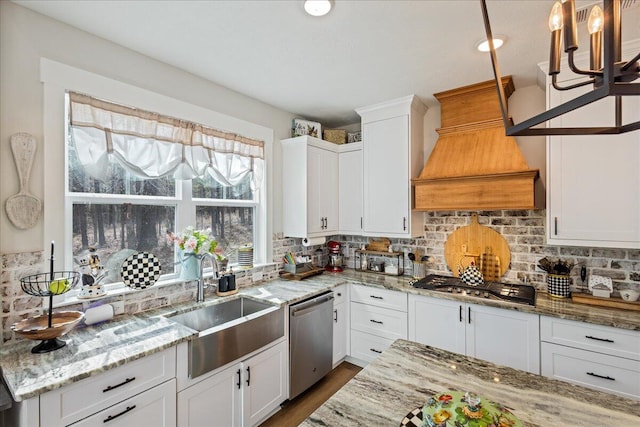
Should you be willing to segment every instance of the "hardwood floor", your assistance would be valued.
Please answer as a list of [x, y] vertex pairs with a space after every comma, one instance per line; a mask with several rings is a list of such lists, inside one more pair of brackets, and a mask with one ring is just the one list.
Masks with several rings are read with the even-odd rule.
[[291, 401], [286, 401], [281, 410], [261, 424], [261, 427], [294, 427], [299, 425], [303, 421], [360, 371], [362, 368], [348, 362], [343, 362], [312, 387]]

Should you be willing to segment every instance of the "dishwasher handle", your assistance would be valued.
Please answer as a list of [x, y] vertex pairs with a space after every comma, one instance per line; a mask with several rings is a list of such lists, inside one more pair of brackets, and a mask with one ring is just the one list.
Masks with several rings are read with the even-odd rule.
[[333, 300], [334, 298], [333, 294], [330, 291], [329, 293], [320, 295], [320, 296], [311, 299], [291, 306], [290, 309], [290, 316], [298, 316], [303, 315], [308, 312], [313, 310], [317, 306], [322, 304]]

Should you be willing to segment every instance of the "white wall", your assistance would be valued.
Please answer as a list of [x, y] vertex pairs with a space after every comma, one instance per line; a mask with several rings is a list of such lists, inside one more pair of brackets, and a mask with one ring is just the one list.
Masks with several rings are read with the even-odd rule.
[[[7, 1], [0, 2], [0, 203], [18, 191], [18, 181], [9, 144], [10, 135], [19, 132], [27, 132], [35, 136], [39, 144], [31, 176], [30, 191], [42, 200], [44, 191], [43, 124], [43, 89], [40, 80], [40, 58], [44, 57], [228, 115], [273, 129], [275, 142], [287, 137], [293, 115], [195, 76], [59, 22]], [[42, 221], [31, 230], [18, 230], [9, 222], [3, 207], [0, 211], [0, 252], [11, 253], [43, 249], [43, 230]], [[281, 231], [281, 199], [279, 191], [270, 191], [268, 214], [274, 231]], [[278, 162], [269, 167], [270, 188], [280, 189], [280, 168]], [[271, 149], [271, 158], [280, 159], [279, 144], [275, 143]]]

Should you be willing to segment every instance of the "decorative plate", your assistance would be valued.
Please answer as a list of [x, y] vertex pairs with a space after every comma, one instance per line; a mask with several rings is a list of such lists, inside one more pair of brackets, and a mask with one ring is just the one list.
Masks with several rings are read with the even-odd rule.
[[161, 268], [159, 259], [153, 254], [146, 252], [138, 252], [127, 257], [121, 266], [120, 272], [124, 284], [133, 289], [144, 289], [148, 287], [153, 286], [158, 279], [161, 273]]
[[422, 408], [417, 408], [405, 416], [400, 425], [402, 427], [491, 427], [497, 426], [520, 427], [524, 426], [510, 411], [507, 407], [476, 395], [474, 393], [451, 390], [436, 395], [430, 398]]

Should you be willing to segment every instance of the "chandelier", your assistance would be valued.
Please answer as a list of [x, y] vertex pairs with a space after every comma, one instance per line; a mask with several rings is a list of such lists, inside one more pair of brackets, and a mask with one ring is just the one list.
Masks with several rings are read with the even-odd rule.
[[[492, 33], [485, 0], [480, 0], [498, 95], [506, 134], [512, 136], [557, 135], [619, 134], [640, 129], [640, 121], [622, 124], [622, 96], [640, 96], [640, 83], [631, 83], [640, 77], [640, 53], [628, 61], [621, 60], [621, 0], [603, 0], [603, 8], [597, 5], [592, 8], [588, 23], [590, 35], [590, 60], [589, 69], [584, 70], [577, 67], [574, 61], [574, 55], [578, 48], [575, 0], [564, 0], [553, 5], [549, 19], [549, 26], [551, 30], [551, 40], [549, 70], [553, 88], [557, 90], [568, 90], [587, 85], [594, 86], [591, 91], [577, 97], [517, 124], [513, 124], [508, 115], [506, 97], [501, 82], [501, 76], [492, 37]], [[608, 127], [533, 127], [608, 96], [615, 96], [615, 124]], [[561, 33], [564, 33], [564, 51], [567, 55], [568, 68], [574, 73], [585, 76], [585, 80], [569, 86], [558, 85], [557, 79], [561, 66]]]

